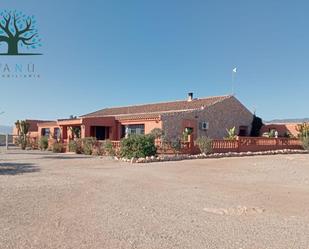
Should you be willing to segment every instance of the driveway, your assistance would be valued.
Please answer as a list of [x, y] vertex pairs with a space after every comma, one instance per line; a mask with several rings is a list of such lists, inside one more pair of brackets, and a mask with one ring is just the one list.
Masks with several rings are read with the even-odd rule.
[[69, 154], [55, 154], [48, 152], [11, 150], [0, 154], [0, 248], [20, 249], [37, 248], [107, 249], [132, 248], [155, 249], [188, 248], [201, 249], [209, 248], [258, 249], [272, 248], [288, 249], [298, 248], [308, 249], [309, 242], [309, 155], [285, 155], [219, 159], [209, 159], [132, 165], [108, 159]]

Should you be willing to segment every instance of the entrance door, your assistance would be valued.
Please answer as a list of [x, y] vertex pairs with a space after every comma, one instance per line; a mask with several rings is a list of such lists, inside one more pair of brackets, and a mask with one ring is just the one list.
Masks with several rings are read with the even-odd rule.
[[95, 126], [94, 128], [95, 136], [97, 140], [104, 140], [109, 138], [109, 127], [101, 126]]

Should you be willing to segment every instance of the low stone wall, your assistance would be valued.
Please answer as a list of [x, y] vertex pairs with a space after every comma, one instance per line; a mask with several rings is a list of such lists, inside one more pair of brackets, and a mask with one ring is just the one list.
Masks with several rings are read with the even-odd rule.
[[134, 164], [135, 163], [149, 163], [154, 162], [175, 161], [185, 160], [202, 159], [212, 158], [214, 159], [218, 158], [237, 157], [257, 156], [266, 155], [270, 155], [291, 154], [308, 154], [309, 152], [304, 150], [297, 150], [286, 149], [282, 150], [263, 151], [257, 152], [239, 152], [241, 153], [236, 152], [220, 153], [215, 153], [207, 155], [206, 154], [188, 155], [164, 155], [154, 156], [143, 158], [134, 158], [130, 159], [122, 158], [115, 157], [114, 159]]

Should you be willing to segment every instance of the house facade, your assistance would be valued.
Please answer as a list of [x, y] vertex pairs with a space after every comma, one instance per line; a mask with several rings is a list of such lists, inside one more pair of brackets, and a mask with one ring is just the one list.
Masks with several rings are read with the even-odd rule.
[[297, 131], [297, 125], [298, 127], [299, 123], [266, 123], [261, 129], [260, 134], [262, 137], [264, 133], [269, 133], [272, 131], [277, 131], [278, 133], [278, 137], [293, 137], [297, 138], [299, 133], [299, 131]]
[[64, 140], [70, 140], [76, 138], [94, 137], [100, 140], [104, 140], [108, 139], [118, 141], [130, 134], [148, 134], [155, 128], [161, 128], [168, 138], [181, 137], [184, 131], [190, 130], [191, 135], [194, 140], [201, 136], [207, 136], [214, 139], [221, 139], [226, 136], [226, 129], [231, 128], [235, 126], [237, 134], [241, 136], [246, 136], [250, 134], [251, 126], [253, 115], [241, 102], [231, 95], [202, 98], [194, 98], [191, 92], [186, 100], [131, 106], [107, 108], [84, 115], [77, 118], [67, 119], [58, 119], [57, 121], [37, 122], [37, 137], [46, 136], [50, 138], [56, 138]]

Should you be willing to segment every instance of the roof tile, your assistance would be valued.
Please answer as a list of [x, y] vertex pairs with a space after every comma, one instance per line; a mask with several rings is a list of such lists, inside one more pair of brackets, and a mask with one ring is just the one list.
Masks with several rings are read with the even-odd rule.
[[152, 113], [158, 113], [156, 114], [167, 112], [171, 112], [176, 111], [174, 112], [193, 110], [195, 109], [206, 108], [214, 104], [222, 101], [226, 99], [232, 97], [229, 95], [224, 96], [220, 96], [197, 99], [194, 99], [191, 101], [184, 100], [180, 101], [176, 101], [159, 103], [139, 105], [137, 105], [122, 107], [107, 108], [103, 109], [81, 116], [82, 117], [92, 117], [113, 116], [117, 116], [137, 114], [146, 115], [146, 116]]

